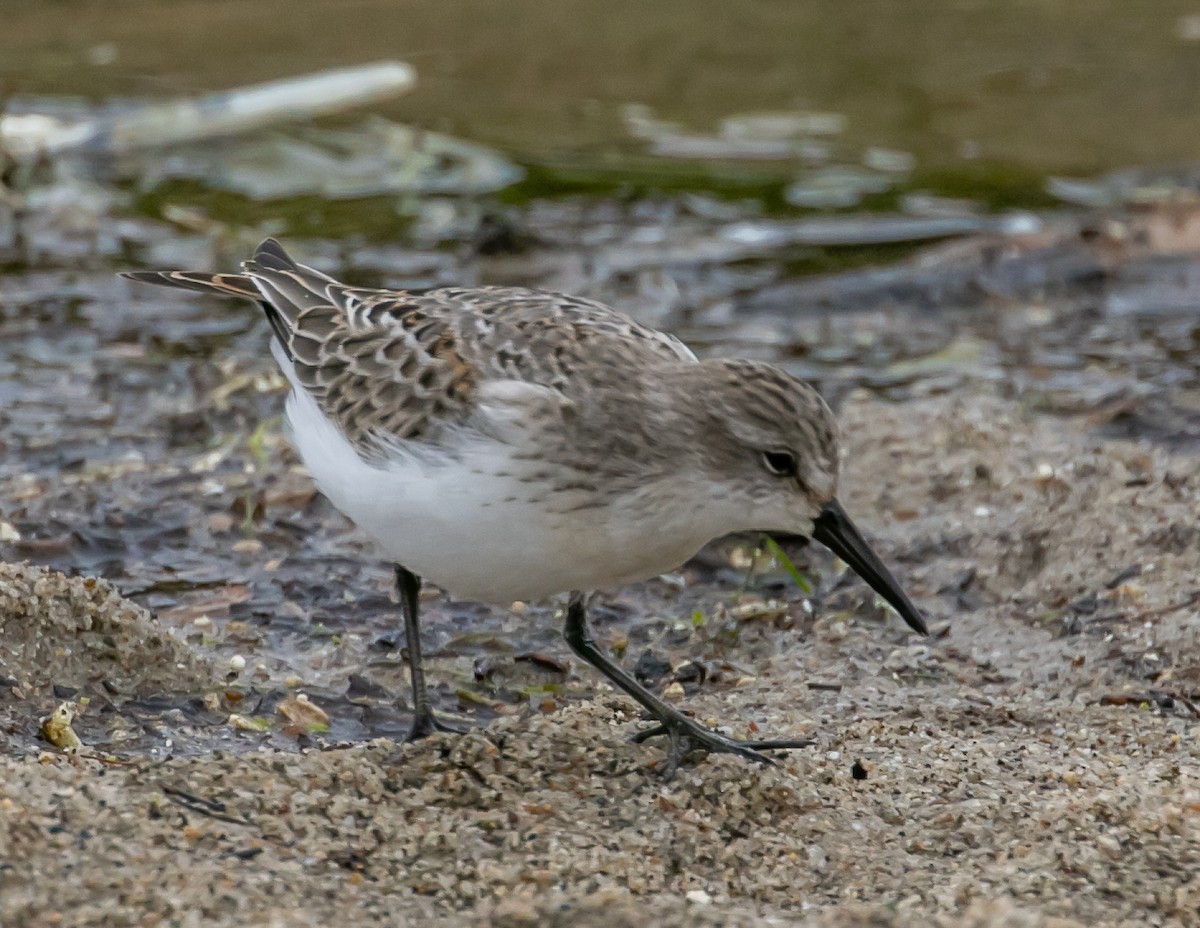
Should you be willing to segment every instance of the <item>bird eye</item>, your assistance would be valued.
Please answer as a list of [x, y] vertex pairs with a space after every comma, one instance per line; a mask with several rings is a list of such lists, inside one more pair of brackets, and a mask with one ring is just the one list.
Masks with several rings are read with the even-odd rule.
[[797, 462], [795, 457], [792, 453], [785, 451], [768, 451], [763, 453], [763, 462], [769, 472], [778, 476], [790, 477], [797, 475]]

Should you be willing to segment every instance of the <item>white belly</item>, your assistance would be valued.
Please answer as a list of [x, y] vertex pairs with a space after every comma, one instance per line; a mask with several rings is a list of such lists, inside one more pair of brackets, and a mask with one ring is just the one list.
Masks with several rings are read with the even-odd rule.
[[293, 442], [321, 491], [341, 511], [378, 542], [387, 557], [460, 597], [499, 603], [542, 598], [556, 593], [612, 587], [649, 578], [678, 566], [720, 531], [689, 498], [675, 519], [670, 512], [651, 511], [635, 499], [614, 500], [613, 505], [569, 511], [582, 498], [551, 492], [541, 481], [523, 482], [514, 475], [534, 470], [530, 463], [509, 460], [504, 445], [480, 442], [467, 445], [460, 461], [431, 453], [408, 457], [378, 468], [364, 462], [335, 427], [322, 416], [308, 393], [294, 391], [287, 405]]

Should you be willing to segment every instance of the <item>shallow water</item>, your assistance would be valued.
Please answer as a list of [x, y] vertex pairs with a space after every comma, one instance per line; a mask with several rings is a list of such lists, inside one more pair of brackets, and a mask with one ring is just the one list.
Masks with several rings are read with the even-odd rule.
[[16, 93], [74, 93], [92, 96], [189, 94], [329, 67], [398, 56], [419, 69], [418, 88], [384, 110], [390, 116], [463, 136], [538, 160], [569, 161], [600, 167], [637, 151], [621, 115], [625, 104], [640, 103], [696, 132], [712, 132], [725, 117], [763, 111], [811, 110], [842, 115], [846, 126], [834, 145], [850, 156], [875, 146], [912, 153], [921, 167], [944, 170], [972, 159], [998, 162], [1034, 177], [1055, 172], [1082, 172], [1195, 157], [1200, 58], [1195, 4], [1183, 0], [1138, 4], [1109, 0], [1010, 3], [1003, 0], [938, 0], [782, 3], [590, 0], [395, 4], [386, 0], [263, 0], [254, 4], [231, 0], [75, 0], [69, 4], [28, 1], [8, 3], [0, 36], [0, 79]]

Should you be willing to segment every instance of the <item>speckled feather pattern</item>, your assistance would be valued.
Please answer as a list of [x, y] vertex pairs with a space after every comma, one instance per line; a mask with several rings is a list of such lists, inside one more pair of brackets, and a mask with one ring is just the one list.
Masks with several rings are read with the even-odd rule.
[[620, 353], [617, 367], [666, 361], [695, 363], [695, 355], [673, 336], [650, 329], [600, 303], [560, 293], [513, 287], [443, 288], [422, 291], [378, 290], [350, 287], [292, 261], [275, 242], [268, 240], [240, 275], [155, 272], [126, 275], [135, 279], [264, 300], [276, 315], [272, 322], [299, 379], [322, 410], [365, 457], [375, 457], [380, 445], [394, 445], [396, 441], [436, 441], [439, 427], [466, 422], [474, 410], [480, 382], [514, 380], [551, 388], [569, 400], [578, 400], [586, 390], [586, 373], [601, 358]]

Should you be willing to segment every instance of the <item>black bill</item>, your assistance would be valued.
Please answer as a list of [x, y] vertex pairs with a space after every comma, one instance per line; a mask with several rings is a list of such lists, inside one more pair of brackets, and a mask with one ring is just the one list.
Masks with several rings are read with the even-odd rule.
[[910, 627], [922, 634], [929, 634], [923, 617], [888, 570], [874, 553], [836, 499], [828, 503], [814, 522], [813, 538], [828, 548], [854, 570], [876, 593], [893, 606]]

